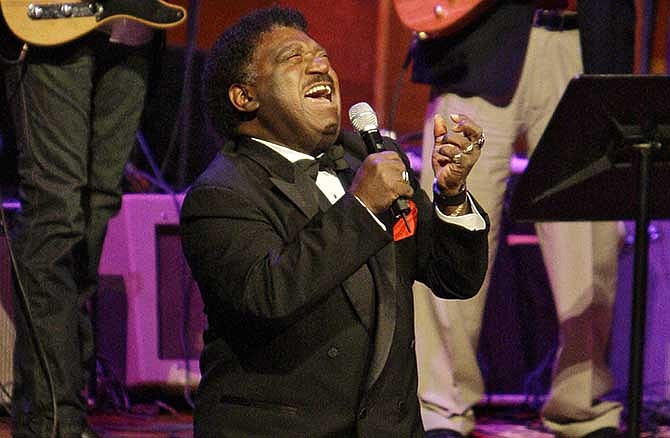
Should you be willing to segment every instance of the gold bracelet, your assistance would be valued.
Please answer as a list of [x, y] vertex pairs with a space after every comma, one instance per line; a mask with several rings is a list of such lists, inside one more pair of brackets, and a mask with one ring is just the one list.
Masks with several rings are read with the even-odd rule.
[[443, 194], [437, 184], [437, 180], [435, 178], [433, 185], [434, 199], [439, 199], [442, 205], [453, 206], [460, 205], [466, 201], [467, 189], [464, 182], [459, 189], [458, 193], [454, 195], [449, 195]]
[[452, 212], [447, 215], [451, 217], [460, 216], [461, 216], [468, 213], [469, 207], [469, 203], [467, 200], [461, 204]]

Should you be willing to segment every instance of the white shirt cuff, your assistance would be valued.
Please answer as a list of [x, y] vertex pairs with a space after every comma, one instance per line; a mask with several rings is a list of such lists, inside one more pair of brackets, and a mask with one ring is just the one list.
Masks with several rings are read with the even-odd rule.
[[448, 216], [442, 212], [435, 205], [435, 208], [437, 215], [442, 221], [460, 226], [471, 231], [485, 230], [486, 226], [485, 221], [477, 209], [474, 202], [473, 202], [469, 193], [466, 193], [467, 199], [470, 204], [472, 211], [471, 213], [460, 216]]

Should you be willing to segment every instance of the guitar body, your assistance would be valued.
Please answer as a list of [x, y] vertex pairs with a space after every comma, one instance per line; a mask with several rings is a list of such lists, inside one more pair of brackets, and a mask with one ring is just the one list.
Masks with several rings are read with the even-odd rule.
[[494, 0], [394, 0], [394, 7], [403, 25], [418, 33], [421, 38], [429, 38], [448, 35], [457, 32], [482, 13]]
[[77, 1], [66, 3], [61, 0], [0, 0], [0, 8], [10, 30], [20, 39], [30, 44], [41, 46], [51, 46], [66, 43], [118, 18], [128, 18], [154, 28], [168, 28], [182, 23], [186, 17], [186, 10], [179, 6], [171, 5], [161, 0], [119, 0]]

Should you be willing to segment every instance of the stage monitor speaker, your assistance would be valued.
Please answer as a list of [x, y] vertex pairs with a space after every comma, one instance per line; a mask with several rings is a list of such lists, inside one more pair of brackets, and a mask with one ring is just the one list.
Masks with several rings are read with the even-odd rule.
[[109, 223], [99, 270], [101, 285], [97, 303], [96, 333], [99, 356], [108, 362], [118, 376], [129, 386], [146, 385], [197, 384], [200, 378], [197, 359], [202, 349], [202, 335], [205, 325], [202, 300], [182, 254], [178, 223], [180, 206], [184, 195], [128, 194], [123, 196], [121, 210]]
[[[12, 380], [12, 366], [15, 335], [15, 330], [13, 322], [13, 304], [12, 300], [13, 296], [11, 263], [4, 233], [0, 230], [0, 386], [9, 391]], [[0, 403], [4, 403], [10, 400], [7, 392], [0, 390]]]

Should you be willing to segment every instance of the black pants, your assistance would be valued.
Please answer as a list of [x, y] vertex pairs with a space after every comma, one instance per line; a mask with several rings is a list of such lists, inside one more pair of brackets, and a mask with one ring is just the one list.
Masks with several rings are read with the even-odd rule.
[[[14, 118], [18, 151], [19, 195], [22, 207], [13, 241], [19, 269], [19, 276], [26, 294], [38, 338], [42, 345], [54, 380], [58, 409], [60, 434], [80, 430], [84, 423], [86, 406], [83, 394], [87, 378], [87, 364], [92, 360], [93, 335], [85, 304], [95, 287], [98, 265], [107, 222], [120, 206], [122, 171], [134, 143], [146, 92], [149, 65], [148, 48], [132, 48], [108, 43], [104, 34], [93, 34], [74, 43], [53, 48], [32, 48], [23, 64], [14, 66], [6, 72], [7, 94]], [[17, 304], [16, 330], [17, 340], [14, 354], [13, 429], [16, 436], [48, 436], [53, 418], [49, 388], [27, 329], [25, 315]]]

